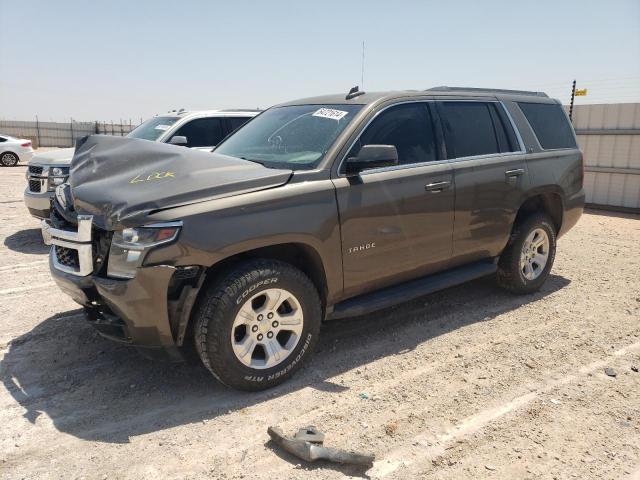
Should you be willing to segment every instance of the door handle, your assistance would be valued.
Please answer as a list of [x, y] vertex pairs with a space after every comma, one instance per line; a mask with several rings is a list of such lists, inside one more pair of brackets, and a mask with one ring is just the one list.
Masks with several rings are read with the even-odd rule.
[[521, 176], [525, 173], [524, 170], [525, 169], [512, 169], [514, 170], [509, 170], [505, 171], [505, 175], [508, 177], [516, 177]]
[[439, 181], [441, 182], [436, 182], [425, 185], [425, 190], [434, 193], [438, 193], [450, 187], [450, 182], [448, 181]]

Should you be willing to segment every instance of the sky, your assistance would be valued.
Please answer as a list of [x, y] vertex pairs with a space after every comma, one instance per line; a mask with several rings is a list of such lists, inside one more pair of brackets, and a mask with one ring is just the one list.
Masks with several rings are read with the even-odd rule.
[[579, 88], [588, 88], [587, 97], [577, 97], [576, 103], [640, 102], [640, 0], [439, 1], [306, 1], [104, 0], [0, 0], [0, 119], [69, 121], [73, 120], [134, 121], [173, 109], [264, 108], [283, 101], [329, 93], [347, 92], [352, 86], [361, 84], [362, 44], [364, 40], [364, 91], [423, 89], [440, 85], [540, 90], [567, 103], [574, 78]]

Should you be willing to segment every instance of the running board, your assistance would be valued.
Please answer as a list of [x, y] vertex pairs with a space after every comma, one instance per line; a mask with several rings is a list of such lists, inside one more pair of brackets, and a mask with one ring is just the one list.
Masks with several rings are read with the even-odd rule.
[[470, 264], [386, 288], [343, 301], [335, 305], [333, 311], [327, 314], [327, 320], [331, 320], [358, 316], [398, 304], [403, 303], [428, 294], [464, 283], [468, 281], [495, 273], [497, 269], [495, 261], [489, 260]]

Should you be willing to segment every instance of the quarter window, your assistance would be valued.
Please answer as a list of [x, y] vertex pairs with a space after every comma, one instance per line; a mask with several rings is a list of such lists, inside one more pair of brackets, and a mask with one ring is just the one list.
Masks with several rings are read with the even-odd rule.
[[349, 153], [348, 157], [355, 157], [363, 145], [394, 145], [398, 152], [399, 161], [401, 165], [433, 161], [438, 159], [437, 148], [435, 138], [433, 121], [427, 103], [408, 103], [391, 107], [377, 116], [365, 130]]
[[560, 104], [529, 103], [519, 102], [518, 104], [532, 128], [542, 148], [547, 149], [577, 148], [571, 126]]
[[224, 132], [221, 119], [219, 118], [202, 118], [193, 120], [179, 128], [177, 132], [172, 136], [185, 136], [187, 139], [187, 147], [211, 147], [215, 146], [221, 141], [224, 136]]

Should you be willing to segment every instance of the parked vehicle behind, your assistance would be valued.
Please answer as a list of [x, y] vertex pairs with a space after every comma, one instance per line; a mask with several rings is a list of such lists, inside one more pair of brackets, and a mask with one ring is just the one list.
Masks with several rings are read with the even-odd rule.
[[32, 158], [33, 154], [32, 142], [27, 139], [21, 139], [6, 135], [0, 133], [0, 165], [6, 167], [10, 167], [18, 165], [19, 162], [27, 162]]
[[[258, 114], [259, 110], [249, 110], [235, 109], [233, 110], [186, 111], [173, 112], [151, 118], [130, 132], [127, 137], [173, 144], [206, 151], [210, 151], [225, 137]], [[68, 177], [70, 163], [74, 153], [74, 148], [65, 148], [42, 153], [34, 156], [28, 167], [26, 188], [24, 194], [24, 201], [31, 215], [37, 218], [48, 218], [50, 210], [50, 201], [57, 186], [65, 182]]]
[[521, 295], [539, 290], [555, 262], [556, 241], [578, 221], [584, 207], [583, 161], [572, 126], [559, 102], [536, 92], [441, 87], [425, 91], [366, 93], [356, 91], [289, 102], [269, 109], [219, 145], [212, 155], [127, 138], [89, 137], [77, 147], [70, 184], [57, 188], [52, 217], [41, 226], [54, 239], [49, 259], [52, 274], [59, 287], [84, 307], [88, 321], [104, 335], [152, 354], [178, 359], [193, 345], [205, 366], [223, 383], [246, 391], [272, 387], [290, 378], [311, 354], [322, 322], [360, 315], [479, 277], [495, 275], [499, 286]]

